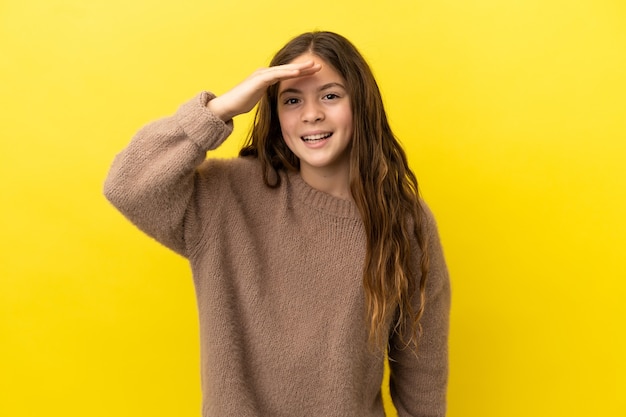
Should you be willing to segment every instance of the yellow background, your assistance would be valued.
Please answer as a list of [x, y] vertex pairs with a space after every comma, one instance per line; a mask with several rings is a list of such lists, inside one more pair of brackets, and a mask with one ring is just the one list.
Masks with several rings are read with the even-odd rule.
[[[453, 282], [449, 417], [626, 416], [626, 261], [626, 29], [626, 3], [622, 0], [311, 1], [193, 0], [1, 0], [0, 5], [0, 174], [1, 182], [0, 315], [0, 416], [199, 416], [200, 403], [197, 325], [192, 284], [186, 262], [133, 229], [101, 196], [102, 183], [111, 160], [142, 124], [175, 111], [178, 105], [204, 88], [221, 93], [264, 64], [283, 43], [300, 32], [315, 29], [336, 30], [351, 39], [370, 61], [381, 86], [392, 126], [406, 147], [426, 198], [437, 215]], [[236, 121], [237, 130], [218, 155], [234, 155], [251, 121], [243, 116]]]

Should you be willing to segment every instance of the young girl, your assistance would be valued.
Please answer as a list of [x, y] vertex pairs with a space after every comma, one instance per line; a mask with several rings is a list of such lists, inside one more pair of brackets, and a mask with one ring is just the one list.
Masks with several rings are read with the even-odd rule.
[[[389, 127], [377, 85], [368, 64], [348, 40], [332, 32], [313, 32], [295, 37], [276, 54], [269, 67], [259, 70], [221, 97], [205, 92], [181, 106], [174, 116], [157, 121], [142, 129], [115, 159], [105, 185], [106, 197], [143, 231], [190, 260], [200, 316], [203, 417], [288, 416], [383, 417], [381, 390], [385, 352], [389, 356], [391, 394], [399, 416], [445, 416], [446, 405], [449, 280], [433, 216], [418, 197], [417, 184], [404, 153]], [[249, 111], [259, 103], [250, 137], [237, 159], [206, 159], [206, 151], [217, 148], [231, 133], [235, 116]]]

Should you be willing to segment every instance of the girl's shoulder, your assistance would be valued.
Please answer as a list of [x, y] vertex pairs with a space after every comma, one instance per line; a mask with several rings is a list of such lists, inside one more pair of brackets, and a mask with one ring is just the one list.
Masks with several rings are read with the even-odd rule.
[[[223, 196], [228, 194], [235, 195], [242, 197], [249, 196], [252, 198], [276, 191], [276, 190], [265, 185], [263, 178], [263, 172], [261, 163], [259, 159], [255, 157], [235, 157], [233, 158], [210, 158], [206, 160], [197, 168], [196, 172], [197, 182], [196, 186], [205, 189], [210, 189], [214, 192], [218, 192]], [[280, 176], [285, 176], [281, 172]]]
[[262, 180], [261, 162], [256, 158], [248, 157], [235, 157], [233, 158], [210, 158], [204, 161], [196, 170], [197, 175], [203, 178], [211, 178], [227, 180], [239, 180], [246, 179], [253, 182], [256, 177]]
[[210, 158], [205, 160], [197, 169], [197, 174], [204, 177], [220, 176], [229, 178], [248, 177], [248, 179], [254, 179], [249, 177], [260, 176], [262, 174], [260, 161], [256, 158], [252, 157], [233, 157], [231, 158]]

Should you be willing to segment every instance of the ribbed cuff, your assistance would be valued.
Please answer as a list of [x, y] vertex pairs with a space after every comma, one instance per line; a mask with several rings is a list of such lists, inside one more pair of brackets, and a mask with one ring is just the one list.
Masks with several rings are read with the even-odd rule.
[[179, 123], [191, 141], [198, 145], [202, 150], [210, 150], [215, 149], [232, 133], [233, 127], [233, 121], [231, 120], [226, 123], [208, 109], [206, 103], [217, 96], [209, 92], [202, 92], [191, 100], [183, 104], [178, 110], [175, 115]]

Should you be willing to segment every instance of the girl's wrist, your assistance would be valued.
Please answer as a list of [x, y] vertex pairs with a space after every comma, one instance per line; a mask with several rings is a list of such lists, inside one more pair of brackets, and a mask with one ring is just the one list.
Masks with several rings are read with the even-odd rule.
[[219, 96], [208, 101], [205, 106], [210, 111], [215, 115], [225, 122], [229, 121], [234, 117], [222, 106], [222, 102]]

